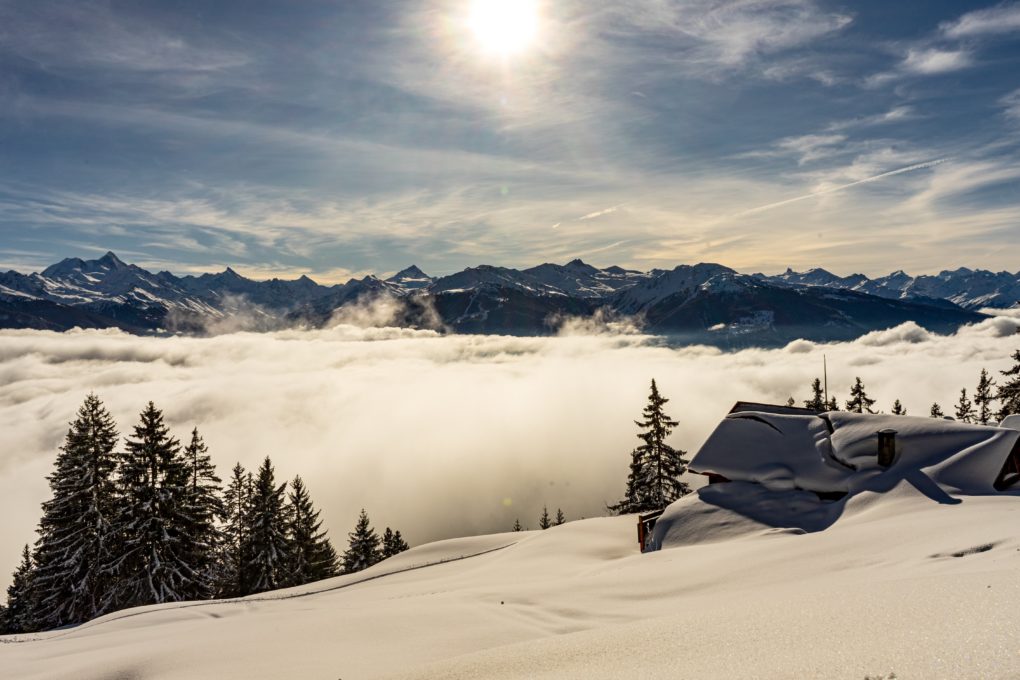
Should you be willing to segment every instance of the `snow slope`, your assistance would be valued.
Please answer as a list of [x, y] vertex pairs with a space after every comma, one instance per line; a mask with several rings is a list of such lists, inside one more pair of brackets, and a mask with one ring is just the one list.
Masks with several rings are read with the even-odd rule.
[[961, 496], [956, 504], [940, 504], [905, 483], [884, 494], [865, 492], [852, 497], [836, 525], [817, 533], [773, 527], [704, 500], [709, 487], [672, 505], [669, 512], [684, 519], [685, 531], [671, 534], [667, 550], [639, 555], [632, 517], [582, 520], [544, 531], [460, 539], [421, 546], [359, 574], [237, 601], [151, 607], [114, 614], [72, 630], [0, 641], [0, 676], [7, 678], [156, 679], [343, 678], [814, 678], [863, 680], [864, 676], [910, 678], [1020, 678], [1020, 500], [1014, 496]]

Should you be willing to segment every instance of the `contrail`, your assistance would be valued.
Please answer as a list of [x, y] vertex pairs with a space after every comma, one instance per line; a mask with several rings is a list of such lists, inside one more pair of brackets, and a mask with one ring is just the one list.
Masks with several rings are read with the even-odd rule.
[[860, 185], [870, 183], [901, 174], [929, 168], [948, 162], [951, 158], [947, 157], [909, 166], [887, 172], [850, 183], [810, 193], [804, 195], [774, 203], [749, 209], [732, 216], [740, 217], [765, 211], [812, 198], [837, 192]]

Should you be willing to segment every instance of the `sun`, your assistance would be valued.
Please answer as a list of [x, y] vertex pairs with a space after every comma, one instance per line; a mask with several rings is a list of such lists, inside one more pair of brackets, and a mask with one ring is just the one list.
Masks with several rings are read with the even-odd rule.
[[504, 57], [520, 54], [528, 49], [537, 39], [539, 24], [539, 9], [537, 0], [472, 0], [469, 12], [468, 25], [482, 49], [489, 53]]

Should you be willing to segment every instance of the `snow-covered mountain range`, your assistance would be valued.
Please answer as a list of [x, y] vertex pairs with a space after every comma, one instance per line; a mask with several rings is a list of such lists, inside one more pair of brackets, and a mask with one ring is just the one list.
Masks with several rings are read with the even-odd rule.
[[228, 268], [221, 273], [179, 277], [165, 271], [154, 273], [124, 262], [111, 252], [96, 260], [68, 258], [38, 273], [0, 272], [0, 327], [62, 330], [74, 327], [116, 327], [133, 332], [204, 332], [220, 321], [243, 319], [243, 327], [254, 330], [296, 325], [324, 326], [343, 308], [382, 300], [398, 302], [390, 323], [415, 327], [439, 327], [450, 332], [534, 335], [553, 333], [564, 317], [588, 317], [598, 312], [637, 318], [646, 330], [685, 341], [729, 345], [779, 344], [800, 337], [818, 340], [843, 340], [910, 320], [935, 331], [949, 331], [982, 318], [978, 308], [1020, 305], [1020, 275], [963, 269], [932, 276], [911, 277], [901, 272], [875, 280], [859, 275], [840, 277], [820, 269], [774, 276], [741, 274], [723, 265], [707, 263], [643, 272], [614, 267], [599, 269], [576, 259], [564, 265], [548, 263], [522, 270], [484, 265], [436, 278], [412, 266], [384, 280], [373, 275], [327, 287], [304, 276], [295, 280], [254, 281]]
[[1007, 308], [1020, 305], [1020, 273], [998, 272], [960, 268], [953, 270], [945, 270], [936, 275], [912, 276], [900, 270], [883, 277], [871, 279], [859, 273], [841, 277], [823, 269], [816, 268], [800, 273], [789, 270], [779, 276], [754, 275], [764, 280], [792, 284], [852, 290], [888, 298], [908, 300], [923, 300], [938, 299], [947, 300], [967, 309], [996, 308]]

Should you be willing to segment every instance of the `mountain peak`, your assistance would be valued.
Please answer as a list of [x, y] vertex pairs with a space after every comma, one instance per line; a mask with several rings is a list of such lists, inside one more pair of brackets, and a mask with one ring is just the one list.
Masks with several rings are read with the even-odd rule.
[[423, 278], [431, 278], [416, 265], [412, 264], [412, 265], [399, 272], [390, 279]]
[[73, 258], [65, 258], [59, 262], [48, 267], [41, 272], [42, 276], [49, 278], [60, 278], [81, 270], [86, 263], [80, 258], [75, 257]]
[[127, 266], [116, 254], [111, 251], [108, 251], [97, 261], [101, 264], [109, 266], [113, 268], [119, 268]]

